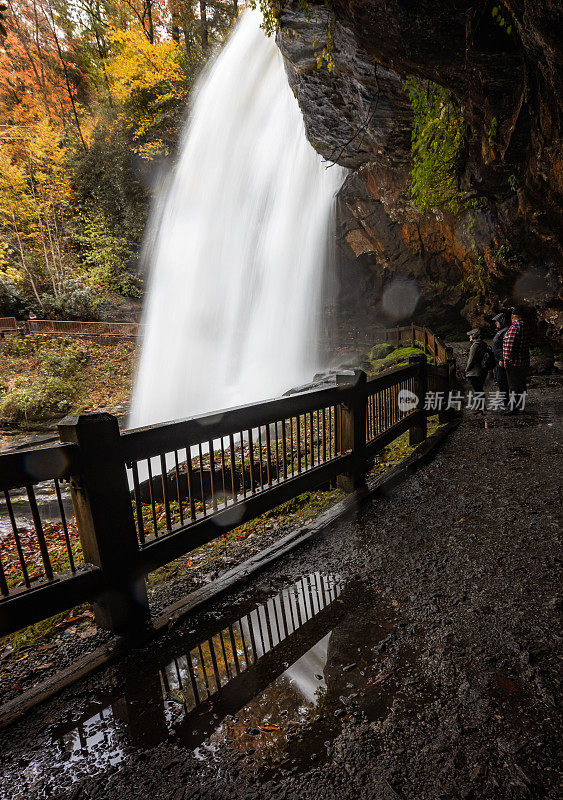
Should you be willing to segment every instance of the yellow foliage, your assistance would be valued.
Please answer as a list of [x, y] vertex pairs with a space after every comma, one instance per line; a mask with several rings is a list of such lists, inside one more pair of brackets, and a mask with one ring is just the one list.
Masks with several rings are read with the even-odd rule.
[[113, 50], [108, 69], [114, 96], [125, 104], [129, 124], [133, 129], [136, 137], [142, 136], [165, 120], [168, 107], [181, 101], [187, 96], [189, 89], [184, 62], [185, 58], [183, 50], [177, 43], [168, 41], [151, 44], [141, 29], [112, 29], [109, 35]]
[[44, 274], [55, 288], [61, 284], [64, 270], [64, 249], [63, 245], [65, 224], [71, 210], [72, 190], [66, 163], [66, 153], [58, 132], [43, 118], [34, 125], [20, 127], [14, 125], [0, 141], [0, 225], [8, 232], [10, 246], [0, 254], [0, 265], [5, 274], [9, 255], [12, 269], [29, 275], [40, 263]]

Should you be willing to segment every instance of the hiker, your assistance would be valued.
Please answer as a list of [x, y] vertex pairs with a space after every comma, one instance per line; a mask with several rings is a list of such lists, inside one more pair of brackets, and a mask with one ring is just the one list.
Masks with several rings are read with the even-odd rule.
[[483, 364], [483, 359], [487, 351], [487, 347], [481, 336], [481, 332], [479, 328], [475, 328], [467, 333], [471, 343], [465, 374], [475, 392], [482, 392], [487, 375], [488, 370]]
[[[516, 403], [526, 392], [526, 376], [529, 366], [529, 334], [523, 318], [523, 313], [521, 307], [516, 307], [512, 309], [511, 319], [512, 323], [504, 334], [502, 359], [499, 363], [506, 371], [509, 393], [516, 395]], [[519, 411], [525, 410], [522, 406]], [[512, 413], [508, 409], [506, 413]]]
[[504, 336], [510, 325], [510, 317], [509, 313], [502, 311], [492, 318], [497, 330], [492, 341], [492, 351], [496, 364], [493, 370], [493, 374], [498, 386], [499, 392], [503, 394], [507, 399], [508, 395], [508, 384], [505, 367], [500, 365], [503, 359], [503, 344]]

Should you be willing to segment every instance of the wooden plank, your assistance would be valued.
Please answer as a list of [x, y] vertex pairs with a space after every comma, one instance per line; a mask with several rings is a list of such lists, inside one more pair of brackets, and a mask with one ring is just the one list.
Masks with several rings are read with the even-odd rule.
[[120, 437], [117, 418], [109, 414], [101, 413], [64, 418], [57, 426], [62, 440], [76, 444], [81, 448], [83, 462], [80, 476], [71, 482], [71, 495], [85, 560], [102, 569], [107, 592], [93, 605], [97, 624], [119, 633], [130, 633], [138, 626], [144, 625], [150, 616], [145, 583], [136, 570], [139, 547], [126, 468], [119, 455]]
[[408, 365], [410, 366], [397, 367], [386, 371], [366, 382], [366, 390], [368, 395], [401, 383], [405, 380], [416, 375], [419, 368], [415, 365]]
[[197, 417], [125, 431], [121, 434], [121, 456], [124, 461], [140, 460], [162, 452], [171, 452], [176, 449], [227, 436], [236, 431], [253, 429], [286, 418], [350, 400], [353, 390], [348, 386], [344, 386], [297, 394], [282, 398], [220, 411]]
[[0, 455], [0, 490], [16, 488], [54, 478], [68, 478], [80, 471], [80, 457], [79, 448], [74, 444], [60, 444], [41, 448], [17, 451]]
[[4, 636], [54, 615], [93, 598], [102, 590], [102, 573], [98, 568], [91, 567], [74, 573], [66, 573], [57, 576], [57, 579], [31, 589], [24, 589], [11, 592], [9, 597], [0, 600], [0, 636]]

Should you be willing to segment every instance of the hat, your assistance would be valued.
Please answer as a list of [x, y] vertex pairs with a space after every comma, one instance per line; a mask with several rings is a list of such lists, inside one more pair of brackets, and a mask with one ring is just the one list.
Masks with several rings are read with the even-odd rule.
[[494, 322], [499, 322], [502, 327], [506, 322], [506, 316], [505, 312], [500, 312], [492, 318], [493, 323]]
[[467, 336], [469, 337], [472, 336], [476, 336], [480, 337], [481, 333], [480, 329], [479, 328], [475, 328], [467, 332]]

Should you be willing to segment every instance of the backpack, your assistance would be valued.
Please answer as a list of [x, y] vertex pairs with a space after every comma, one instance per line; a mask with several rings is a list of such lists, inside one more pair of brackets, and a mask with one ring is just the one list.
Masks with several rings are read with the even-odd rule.
[[493, 369], [496, 365], [496, 361], [492, 349], [487, 345], [485, 345], [485, 349], [482, 357], [481, 366], [483, 370], [488, 372]]

